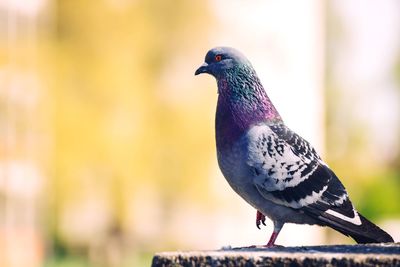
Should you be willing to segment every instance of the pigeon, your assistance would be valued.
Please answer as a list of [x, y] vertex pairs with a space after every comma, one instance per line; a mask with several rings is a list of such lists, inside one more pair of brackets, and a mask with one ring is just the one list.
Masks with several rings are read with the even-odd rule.
[[264, 89], [250, 61], [238, 50], [228, 47], [217, 47], [208, 51], [205, 57], [205, 62], [195, 71], [195, 75], [206, 73], [215, 77], [218, 89], [218, 97], [215, 122], [217, 157], [220, 169], [232, 189], [257, 211], [256, 222], [257, 227], [264, 223], [267, 216], [273, 223], [273, 233], [265, 247], [273, 247], [280, 231], [285, 223], [304, 224], [326, 226], [354, 239], [358, 243], [371, 243], [394, 242], [391, 236], [359, 213], [350, 200], [345, 188], [339, 179], [308, 142], [286, 126]]

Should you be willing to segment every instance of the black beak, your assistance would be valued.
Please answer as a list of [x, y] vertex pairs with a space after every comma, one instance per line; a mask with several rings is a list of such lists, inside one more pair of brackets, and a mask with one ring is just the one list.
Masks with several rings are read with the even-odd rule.
[[195, 75], [198, 75], [202, 73], [210, 73], [209, 70], [208, 65], [209, 64], [205, 63], [203, 64], [195, 71]]

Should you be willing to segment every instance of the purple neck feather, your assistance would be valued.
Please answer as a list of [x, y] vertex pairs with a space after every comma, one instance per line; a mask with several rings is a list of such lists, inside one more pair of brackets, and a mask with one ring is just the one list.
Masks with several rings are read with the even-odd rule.
[[229, 146], [235, 141], [253, 125], [261, 122], [270, 123], [283, 121], [267, 95], [257, 76], [252, 68], [247, 69], [233, 73], [227, 73], [222, 77], [217, 78], [219, 96], [218, 101], [216, 115], [216, 136], [217, 146], [221, 148]]

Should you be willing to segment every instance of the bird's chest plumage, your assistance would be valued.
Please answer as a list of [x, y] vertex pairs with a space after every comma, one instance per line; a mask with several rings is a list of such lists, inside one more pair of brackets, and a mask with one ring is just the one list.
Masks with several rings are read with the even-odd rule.
[[234, 143], [229, 147], [217, 148], [217, 156], [218, 162], [220, 169], [226, 180], [234, 191], [252, 205], [254, 205], [252, 198], [258, 194], [255, 187], [253, 182], [253, 178], [248, 165], [246, 163], [246, 159], [247, 155], [245, 147], [243, 142], [239, 141]]
[[246, 151], [246, 144], [244, 140], [245, 131], [241, 128], [235, 120], [230, 109], [220, 103], [217, 107], [216, 120], [216, 140], [218, 164], [224, 176], [233, 189], [240, 194], [244, 185], [251, 184], [252, 182], [248, 172], [248, 167], [246, 163], [247, 152]]
[[279, 218], [280, 215], [285, 216], [290, 210], [286, 208], [278, 209], [275, 204], [266, 199], [260, 194], [255, 186], [254, 181], [255, 174], [254, 170], [255, 169], [248, 165], [249, 149], [248, 139], [246, 138], [247, 132], [244, 132], [237, 136], [235, 135], [230, 135], [236, 137], [233, 139], [220, 136], [226, 131], [231, 131], [231, 129], [224, 129], [223, 127], [231, 128], [224, 123], [220, 123], [216, 129], [217, 145], [217, 155], [219, 167], [225, 178], [234, 191], [239, 195], [247, 202], [256, 209], [262, 211], [267, 216], [273, 219]]
[[244, 180], [246, 175], [245, 157], [246, 157], [245, 152], [241, 147], [239, 143], [234, 145], [230, 148], [220, 149], [217, 148], [217, 153], [218, 163], [221, 170], [228, 182], [241, 183], [241, 180]]

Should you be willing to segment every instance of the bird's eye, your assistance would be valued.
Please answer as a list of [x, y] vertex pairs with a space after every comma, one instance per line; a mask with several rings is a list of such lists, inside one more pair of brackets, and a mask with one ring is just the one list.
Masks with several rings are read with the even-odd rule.
[[218, 62], [222, 60], [222, 56], [220, 55], [216, 55], [215, 58], [216, 61]]

